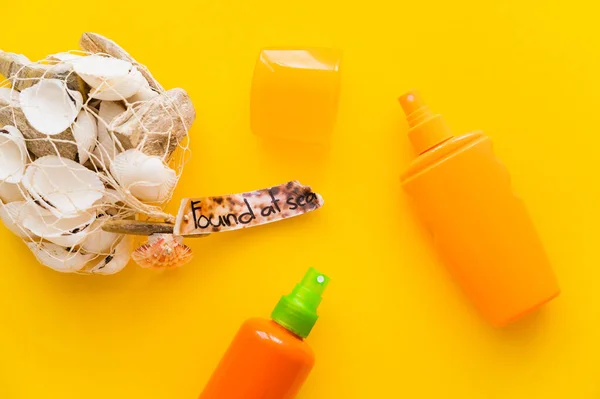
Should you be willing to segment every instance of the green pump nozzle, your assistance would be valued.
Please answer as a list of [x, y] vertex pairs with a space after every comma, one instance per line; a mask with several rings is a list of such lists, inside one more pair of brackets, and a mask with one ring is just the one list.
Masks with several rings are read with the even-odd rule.
[[322, 299], [321, 295], [331, 279], [313, 268], [310, 268], [300, 283], [296, 285], [294, 289], [289, 295], [283, 296], [273, 311], [271, 315], [272, 320], [300, 337], [305, 338], [309, 335], [318, 318], [316, 311]]

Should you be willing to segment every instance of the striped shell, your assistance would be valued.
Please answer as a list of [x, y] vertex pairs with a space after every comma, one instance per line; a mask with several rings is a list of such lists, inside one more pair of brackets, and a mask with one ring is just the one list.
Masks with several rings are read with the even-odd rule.
[[182, 243], [183, 239], [181, 236], [176, 236], [169, 234], [153, 234], [149, 239], [147, 244], [141, 246], [133, 252], [132, 257], [137, 264], [143, 268], [158, 269], [167, 269], [179, 267], [191, 261], [193, 255], [191, 249]]

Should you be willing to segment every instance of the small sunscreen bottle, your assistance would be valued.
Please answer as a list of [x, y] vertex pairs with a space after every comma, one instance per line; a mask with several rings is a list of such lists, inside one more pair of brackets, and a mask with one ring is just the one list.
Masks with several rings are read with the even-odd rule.
[[311, 268], [302, 280], [289, 295], [283, 296], [273, 311], [270, 319], [255, 318], [247, 320], [241, 327], [201, 395], [199, 399], [291, 399], [295, 397], [312, 369], [315, 361], [313, 351], [304, 340], [310, 333], [318, 318], [316, 311], [321, 301], [321, 295], [329, 281], [328, 277]]

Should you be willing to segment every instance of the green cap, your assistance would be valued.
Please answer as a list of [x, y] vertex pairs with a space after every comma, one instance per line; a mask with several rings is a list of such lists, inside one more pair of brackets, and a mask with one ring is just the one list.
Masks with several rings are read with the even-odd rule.
[[309, 335], [318, 318], [316, 311], [322, 299], [321, 295], [331, 279], [313, 268], [310, 268], [301, 283], [297, 284], [294, 289], [289, 295], [283, 296], [273, 311], [271, 315], [272, 320], [300, 337], [305, 338]]

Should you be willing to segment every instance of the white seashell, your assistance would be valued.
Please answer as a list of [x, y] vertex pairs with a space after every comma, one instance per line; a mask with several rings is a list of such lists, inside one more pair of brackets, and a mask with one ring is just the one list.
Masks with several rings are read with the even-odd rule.
[[145, 83], [138, 92], [131, 97], [127, 99], [127, 103], [132, 104], [138, 102], [142, 102], [151, 100], [159, 96], [159, 93], [153, 90], [149, 85], [146, 80]]
[[47, 57], [48, 60], [62, 62], [69, 62], [76, 61], [82, 59], [82, 56], [74, 53], [68, 52], [62, 52], [60, 53], [52, 54]]
[[136, 67], [132, 63], [114, 58], [105, 57], [98, 55], [92, 55], [83, 58], [74, 63], [74, 70], [81, 78], [93, 88], [90, 97], [102, 100], [113, 101], [119, 101], [130, 97], [136, 94], [143, 86], [146, 80]]
[[12, 126], [5, 126], [0, 132], [0, 180], [6, 182], [15, 184], [20, 182], [23, 176], [28, 158], [28, 154], [24, 138], [20, 131], [16, 128]]
[[31, 202], [26, 211], [22, 223], [23, 227], [27, 229], [37, 236], [59, 245], [66, 247], [72, 247], [81, 243], [88, 235], [88, 229], [95, 220], [95, 214], [91, 212], [85, 213], [71, 217], [57, 217], [51, 212]]
[[91, 268], [90, 273], [99, 274], [109, 275], [117, 273], [123, 269], [128, 263], [131, 257], [133, 243], [133, 239], [129, 236], [123, 236], [120, 242], [113, 248], [108, 256], [103, 257], [101, 261]]
[[161, 202], [167, 199], [171, 194], [177, 182], [178, 178], [176, 172], [165, 164], [160, 157], [147, 155], [136, 149], [131, 149], [117, 155], [111, 164], [110, 171], [114, 178], [118, 181], [120, 185], [131, 193], [135, 197], [142, 201], [151, 202]]
[[90, 98], [99, 99], [105, 101], [118, 101], [123, 100], [132, 96], [139, 92], [143, 86], [147, 82], [137, 68], [133, 67], [131, 73], [125, 77], [108, 81], [103, 85], [96, 89], [93, 89], [90, 93]]
[[100, 105], [99, 109], [98, 132], [98, 143], [93, 152], [94, 155], [99, 161], [108, 166], [113, 159], [120, 151], [120, 149], [114, 141], [107, 128], [110, 123], [117, 117], [126, 111], [126, 108], [119, 102], [103, 101]]
[[54, 79], [43, 79], [38, 83], [22, 91], [20, 95], [20, 104], [27, 120], [32, 127], [41, 133], [49, 135], [56, 135], [61, 133], [68, 129], [73, 123], [81, 110], [83, 103], [83, 98], [81, 93], [67, 89], [66, 84], [60, 80]]
[[17, 105], [19, 104], [20, 94], [18, 91], [11, 88], [7, 88], [3, 87], [4, 88], [0, 88], [0, 99], [4, 100], [9, 103], [12, 103], [13, 105]]
[[17, 201], [21, 201], [26, 199], [25, 194], [24, 188], [20, 184], [16, 184], [5, 182], [0, 182], [0, 201], [5, 204]]
[[95, 147], [98, 134], [98, 125], [94, 116], [89, 112], [82, 109], [72, 127], [72, 132], [76, 142], [78, 150], [78, 156], [80, 164], [85, 164], [89, 158], [90, 154]]
[[93, 88], [97, 88], [101, 86], [103, 82], [115, 79], [119, 79], [128, 75], [133, 67], [133, 64], [127, 61], [95, 54], [83, 58], [75, 63], [74, 71], [88, 84]]
[[124, 235], [103, 231], [102, 226], [109, 218], [107, 215], [102, 217], [98, 217], [87, 230], [88, 234], [85, 240], [81, 244], [81, 248], [87, 252], [91, 253], [108, 255], [116, 242]]
[[32, 197], [58, 217], [73, 216], [90, 209], [105, 193], [104, 185], [96, 174], [78, 163], [70, 160], [50, 155], [38, 159], [28, 166], [22, 181], [23, 185]]
[[6, 204], [0, 204], [0, 218], [8, 229], [20, 238], [31, 239], [34, 237], [33, 233], [23, 227], [23, 219], [26, 217], [29, 204], [27, 201], [17, 201]]
[[81, 270], [89, 261], [96, 256], [92, 254], [83, 254], [79, 252], [71, 250], [55, 244], [46, 242], [28, 242], [26, 244], [33, 253], [39, 262], [46, 266], [51, 268], [56, 271], [66, 273], [72, 273]]

